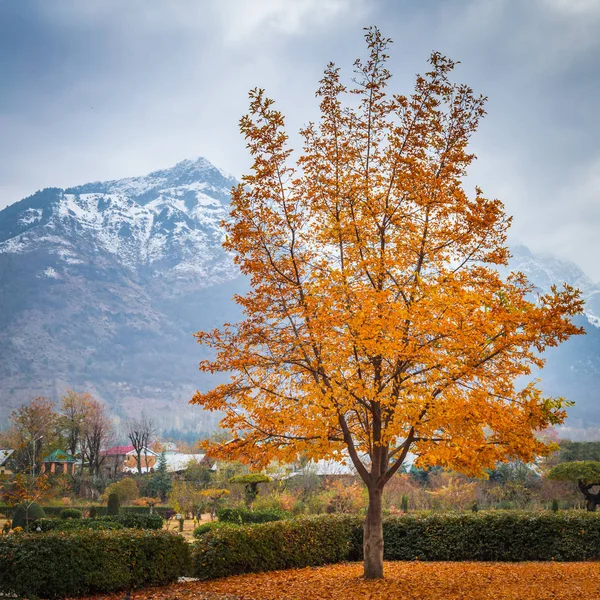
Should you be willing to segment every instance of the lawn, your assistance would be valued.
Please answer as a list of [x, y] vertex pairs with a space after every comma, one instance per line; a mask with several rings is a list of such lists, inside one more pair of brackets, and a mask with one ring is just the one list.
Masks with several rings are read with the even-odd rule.
[[[361, 577], [362, 565], [358, 563], [349, 563], [320, 567], [246, 575], [204, 582], [190, 582], [134, 593], [135, 600], [318, 600], [332, 599], [355, 600], [369, 599], [374, 600], [467, 600], [575, 600], [600, 598], [600, 563], [511, 563], [387, 562], [386, 567], [386, 580], [365, 582]], [[95, 600], [121, 599], [123, 594], [109, 596], [97, 596]]]

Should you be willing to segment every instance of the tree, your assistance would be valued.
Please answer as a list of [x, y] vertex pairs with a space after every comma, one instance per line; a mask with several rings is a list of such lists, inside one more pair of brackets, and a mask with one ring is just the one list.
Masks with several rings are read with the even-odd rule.
[[52, 401], [44, 397], [36, 397], [30, 402], [18, 408], [11, 413], [10, 418], [12, 427], [9, 433], [9, 437], [16, 450], [14, 459], [19, 469], [28, 470], [33, 474], [40, 472], [41, 464], [44, 455], [56, 448], [59, 437], [59, 419]]
[[138, 473], [142, 474], [142, 452], [145, 452], [145, 466], [148, 471], [148, 461], [147, 450], [153, 435], [155, 435], [155, 427], [152, 420], [144, 415], [139, 419], [130, 421], [128, 427], [128, 437], [136, 453], [137, 467]]
[[213, 350], [215, 356], [200, 363], [201, 371], [230, 374], [228, 382], [193, 397], [192, 402], [225, 413], [221, 426], [231, 431], [232, 441], [209, 448], [214, 457], [238, 457], [260, 469], [274, 459], [292, 462], [302, 452], [312, 459], [349, 457], [368, 490], [369, 504], [364, 527], [364, 566], [367, 579], [383, 577], [382, 492], [411, 451], [421, 466], [437, 465], [474, 476], [502, 461], [517, 458], [527, 462], [549, 450], [533, 433], [565, 419], [565, 399], [543, 398], [534, 381], [519, 390], [514, 381], [544, 363], [540, 353], [582, 331], [569, 320], [583, 309], [578, 291], [568, 286], [537, 296], [521, 272], [502, 278], [497, 268], [507, 264], [506, 235], [511, 222], [499, 200], [486, 199], [479, 187], [471, 197], [463, 190], [463, 178], [474, 157], [466, 148], [484, 113], [485, 98], [450, 80], [455, 63], [437, 52], [430, 56], [431, 71], [417, 77], [414, 93], [409, 97], [386, 93], [390, 75], [386, 67], [388, 43], [374, 27], [366, 31], [369, 59], [355, 62], [354, 88], [346, 88], [335, 65], [328, 64], [318, 90], [321, 118], [301, 130], [305, 147], [294, 165], [281, 114], [261, 89], [250, 91], [250, 111], [239, 124], [254, 161], [251, 172], [233, 191], [225, 245], [250, 281], [250, 292], [236, 298], [246, 317], [240, 323], [196, 335], [199, 342]]
[[97, 400], [91, 398], [87, 410], [82, 432], [82, 458], [88, 462], [89, 472], [93, 477], [98, 477], [100, 473], [100, 469], [105, 457], [100, 451], [107, 447], [113, 438], [113, 429], [112, 422], [105, 407]]
[[259, 493], [258, 488], [258, 484], [269, 482], [271, 481], [269, 477], [260, 473], [249, 473], [251, 474], [237, 475], [229, 479], [230, 483], [244, 484], [244, 495], [247, 508], [251, 509], [253, 503]]
[[150, 488], [154, 493], [158, 494], [163, 502], [164, 502], [171, 489], [172, 484], [170, 475], [168, 472], [165, 453], [164, 451], [160, 454], [156, 471], [150, 483]]
[[550, 479], [566, 481], [570, 481], [576, 483], [580, 491], [584, 496], [586, 500], [586, 507], [588, 511], [596, 511], [597, 506], [600, 502], [600, 488], [595, 493], [592, 489], [600, 487], [600, 462], [592, 461], [572, 461], [558, 464], [551, 469], [547, 476]]
[[61, 399], [60, 412], [58, 420], [59, 426], [63, 433], [67, 450], [73, 457], [77, 454], [81, 447], [84, 428], [87, 413], [93, 400], [90, 394], [86, 392], [82, 393], [78, 393], [68, 389], [66, 393]]

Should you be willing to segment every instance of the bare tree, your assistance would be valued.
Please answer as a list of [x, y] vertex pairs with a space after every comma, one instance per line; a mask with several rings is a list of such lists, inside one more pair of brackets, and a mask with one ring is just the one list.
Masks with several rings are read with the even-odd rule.
[[105, 458], [100, 451], [107, 447], [113, 438], [113, 429], [112, 422], [105, 407], [101, 403], [93, 399], [89, 402], [89, 406], [83, 426], [82, 441], [82, 455], [88, 462], [90, 475], [97, 477], [100, 473], [100, 469]]
[[143, 452], [145, 456], [145, 465], [148, 469], [148, 455], [147, 451], [152, 437], [155, 433], [155, 426], [152, 419], [142, 414], [140, 419], [131, 420], [128, 425], [128, 437], [135, 451], [137, 464], [138, 473], [142, 474], [142, 462], [141, 458]]

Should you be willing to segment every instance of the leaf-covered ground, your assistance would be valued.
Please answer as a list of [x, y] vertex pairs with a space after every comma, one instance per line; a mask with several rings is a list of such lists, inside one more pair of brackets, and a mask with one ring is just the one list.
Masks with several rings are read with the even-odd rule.
[[[600, 598], [600, 563], [476, 563], [386, 562], [385, 581], [366, 581], [361, 578], [362, 564], [350, 563], [320, 567], [246, 575], [204, 582], [190, 582], [134, 593], [134, 600], [311, 600], [333, 599], [354, 600], [440, 600], [575, 600]], [[123, 593], [118, 595], [97, 597], [93, 600], [122, 599]]]

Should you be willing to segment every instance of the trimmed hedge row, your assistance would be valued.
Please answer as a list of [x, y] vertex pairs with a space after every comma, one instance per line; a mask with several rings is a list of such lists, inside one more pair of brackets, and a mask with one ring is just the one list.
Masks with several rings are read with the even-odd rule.
[[[391, 518], [384, 520], [384, 555], [386, 560], [469, 561], [580, 561], [600, 559], [600, 515], [583, 511], [545, 512], [490, 511], [477, 513], [429, 514]], [[358, 528], [353, 544], [353, 556], [362, 558], [362, 530]]]
[[[71, 507], [57, 506], [52, 506], [48, 507], [42, 507], [47, 517], [60, 517], [61, 513], [66, 508], [70, 510], [73, 509], [80, 511], [85, 515], [93, 507], [85, 506], [75, 506]], [[150, 514], [150, 507], [144, 506], [120, 506], [120, 514], [126, 513], [141, 514]], [[157, 514], [166, 519], [166, 513], [174, 513], [172, 507], [158, 506], [154, 506], [152, 514]], [[12, 518], [15, 508], [4, 505], [0, 505], [0, 514], [5, 514], [8, 518]], [[107, 506], [94, 506], [97, 516], [103, 516], [107, 514]]]
[[286, 519], [290, 519], [293, 517], [292, 513], [285, 511], [272, 509], [252, 510], [245, 508], [219, 508], [216, 513], [219, 521], [230, 523], [239, 524], [264, 523], [277, 521]]
[[22, 597], [40, 596], [51, 599], [100, 593], [107, 593], [152, 586], [166, 585], [176, 581], [179, 576], [188, 572], [191, 549], [183, 537], [167, 532], [129, 530], [106, 532], [98, 531], [62, 532], [50, 532], [41, 537], [35, 534], [16, 534], [0, 537], [0, 593]]
[[351, 551], [354, 530], [359, 526], [360, 519], [353, 517], [326, 516], [277, 521], [264, 524], [216, 527], [204, 533], [195, 545], [193, 556], [193, 575], [201, 579], [209, 579], [243, 573], [315, 566], [347, 560]]
[[42, 532], [57, 531], [71, 531], [98, 530], [121, 530], [126, 528], [121, 523], [109, 521], [102, 519], [74, 519], [64, 520], [52, 518], [52, 519], [38, 519], [33, 526], [33, 531], [37, 531], [38, 526]]
[[162, 529], [163, 523], [163, 519], [158, 515], [122, 514], [124, 515], [116, 515], [100, 517], [95, 519], [40, 519], [35, 521], [34, 530], [39, 526], [43, 532], [55, 530], [62, 531], [69, 531], [91, 529], [119, 529], [123, 528], [132, 529], [145, 529], [158, 530]]
[[[491, 511], [490, 512], [443, 514], [427, 513], [384, 519], [385, 560], [466, 561], [580, 561], [600, 559], [600, 514], [584, 512], [539, 513]], [[251, 572], [303, 567], [347, 560], [362, 560], [362, 519], [354, 516], [324, 516], [256, 525], [212, 527], [199, 533], [194, 552], [194, 576], [205, 579]]]

